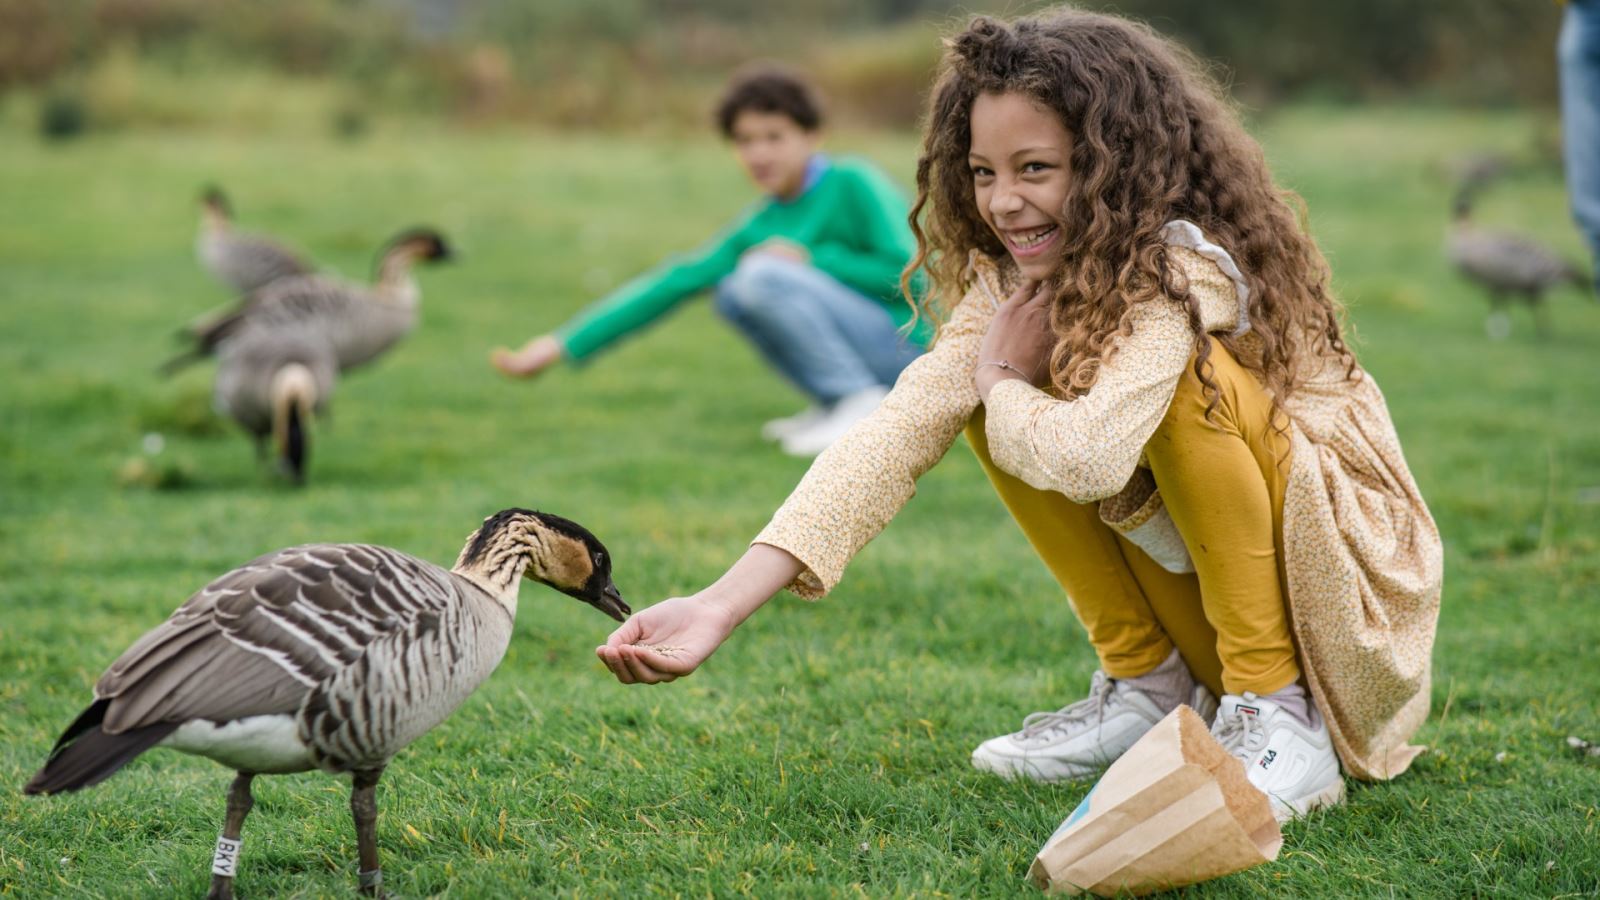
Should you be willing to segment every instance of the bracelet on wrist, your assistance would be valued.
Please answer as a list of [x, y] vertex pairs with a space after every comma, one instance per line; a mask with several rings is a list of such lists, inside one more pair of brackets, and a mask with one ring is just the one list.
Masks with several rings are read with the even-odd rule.
[[1020, 369], [1007, 360], [1001, 360], [980, 362], [976, 368], [978, 370], [988, 367], [993, 367], [1012, 372], [1018, 376], [1025, 380], [1029, 380], [1029, 376]]

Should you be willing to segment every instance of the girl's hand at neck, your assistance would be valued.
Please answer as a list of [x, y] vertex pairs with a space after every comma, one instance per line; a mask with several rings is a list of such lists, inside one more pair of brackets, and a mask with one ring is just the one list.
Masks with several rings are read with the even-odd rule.
[[1050, 310], [1054, 292], [1046, 283], [1027, 280], [999, 307], [980, 345], [974, 379], [981, 400], [986, 403], [993, 386], [1003, 380], [1023, 380], [1038, 386], [1047, 373], [1049, 357], [1057, 341], [1050, 323]]

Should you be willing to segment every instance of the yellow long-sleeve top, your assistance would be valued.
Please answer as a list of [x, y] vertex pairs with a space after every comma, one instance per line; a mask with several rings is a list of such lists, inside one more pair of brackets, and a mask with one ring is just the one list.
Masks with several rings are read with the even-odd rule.
[[[1431, 651], [1443, 571], [1438, 533], [1407, 467], [1381, 394], [1368, 374], [1348, 379], [1340, 366], [1323, 366], [1284, 403], [1291, 420], [1292, 460], [1284, 502], [1284, 544], [1291, 617], [1307, 678], [1347, 770], [1361, 778], [1397, 776], [1421, 750], [1405, 743], [1427, 715]], [[980, 404], [974, 383], [978, 347], [996, 309], [1016, 281], [1015, 269], [974, 253], [970, 287], [929, 351], [908, 367], [878, 410], [822, 454], [755, 541], [785, 549], [807, 567], [789, 588], [804, 598], [817, 599], [837, 585], [849, 560], [882, 529], [915, 493], [915, 481], [945, 454]], [[1130, 331], [1102, 366], [1089, 393], [1064, 401], [1018, 380], [1003, 381], [990, 392], [985, 433], [995, 464], [1037, 488], [1060, 491], [1076, 502], [1114, 500], [1134, 476], [1145, 444], [1161, 421], [1192, 351], [1194, 336], [1185, 307], [1174, 299], [1157, 299], [1133, 307]], [[1249, 289], [1231, 258], [1188, 222], [1174, 222], [1167, 229], [1169, 262], [1186, 275], [1206, 332], [1238, 333], [1249, 324], [1243, 312]]]

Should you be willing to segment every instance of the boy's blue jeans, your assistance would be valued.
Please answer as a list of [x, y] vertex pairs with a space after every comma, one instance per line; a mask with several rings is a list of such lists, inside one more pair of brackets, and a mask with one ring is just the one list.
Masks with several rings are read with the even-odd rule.
[[774, 255], [756, 253], [745, 258], [734, 272], [716, 286], [715, 309], [751, 341], [767, 361], [816, 402], [826, 406], [848, 395], [879, 385], [891, 386], [899, 374], [923, 349], [900, 334], [885, 307], [813, 266]]
[[1574, 218], [1588, 243], [1593, 260], [1600, 266], [1600, 0], [1572, 0], [1567, 4], [1558, 49], [1566, 173]]

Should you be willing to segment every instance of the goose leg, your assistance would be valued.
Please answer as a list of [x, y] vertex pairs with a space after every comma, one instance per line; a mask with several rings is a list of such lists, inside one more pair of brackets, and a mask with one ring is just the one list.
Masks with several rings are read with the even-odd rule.
[[1487, 335], [1493, 340], [1503, 340], [1510, 336], [1511, 324], [1509, 315], [1506, 310], [1506, 299], [1502, 293], [1496, 291], [1491, 293], [1491, 311], [1485, 325]]
[[218, 841], [212, 865], [212, 878], [207, 900], [231, 900], [233, 880], [237, 869], [240, 851], [242, 826], [253, 805], [251, 786], [255, 773], [240, 771], [230, 788], [224, 827]]
[[351, 808], [358, 842], [360, 890], [362, 894], [375, 897], [383, 896], [376, 833], [376, 812], [375, 789], [383, 770], [378, 769], [353, 772], [353, 788], [351, 798]]

